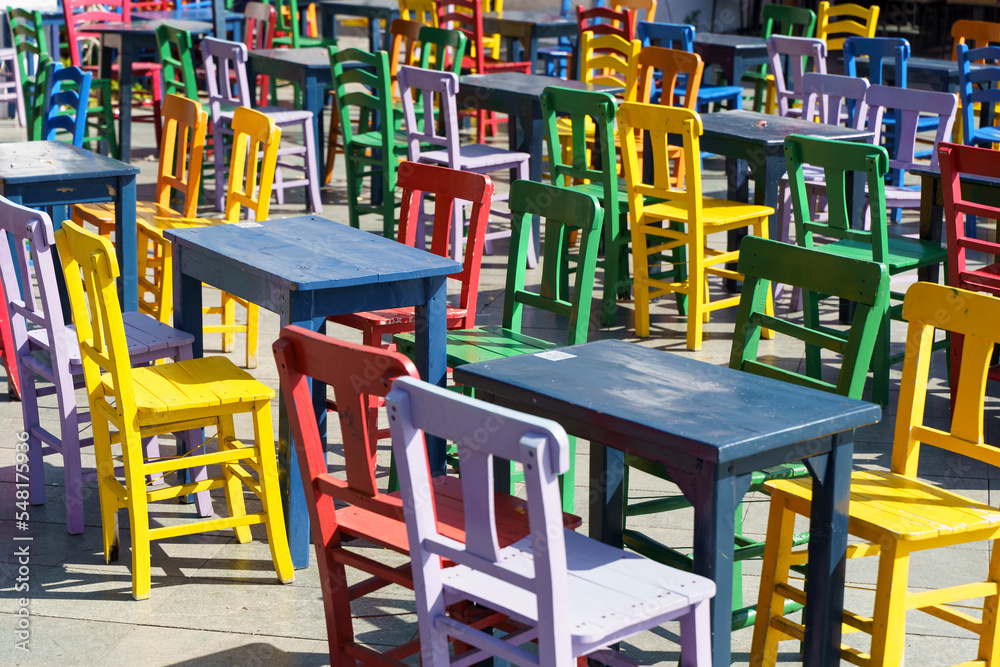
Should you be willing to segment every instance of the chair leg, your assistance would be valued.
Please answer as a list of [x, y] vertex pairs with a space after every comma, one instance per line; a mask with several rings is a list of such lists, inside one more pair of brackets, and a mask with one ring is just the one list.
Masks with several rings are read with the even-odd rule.
[[694, 605], [689, 612], [680, 618], [681, 660], [681, 667], [707, 667], [712, 664], [711, 659], [711, 637], [710, 600], [702, 600]]
[[880, 544], [879, 564], [873, 618], [872, 646], [870, 652], [872, 665], [901, 665], [903, 656], [909, 559], [909, 554], [899, 542], [883, 535]]
[[322, 214], [322, 206], [320, 194], [320, 174], [318, 168], [316, 139], [314, 133], [313, 124], [311, 120], [307, 120], [303, 122], [303, 132], [306, 149], [306, 153], [305, 157], [309, 197], [312, 212], [316, 214]]
[[259, 316], [260, 308], [257, 304], [247, 303], [247, 310], [246, 349], [247, 368], [252, 369], [258, 366], [257, 354], [259, 334]]
[[328, 140], [326, 160], [324, 180], [324, 184], [329, 184], [332, 179], [332, 174], [334, 169], [337, 150], [337, 137], [340, 133], [340, 118], [339, 109], [336, 103], [331, 106], [330, 121], [328, 131]]
[[[194, 494], [195, 509], [200, 517], [205, 518], [214, 514], [210, 491], [205, 490]], [[178, 439], [180, 440], [185, 452], [193, 452], [200, 444], [200, 436], [202, 432], [200, 429], [193, 429], [177, 434]], [[189, 469], [190, 481], [202, 481], [207, 480], [209, 476], [207, 466], [200, 466], [196, 468]]]
[[132, 545], [132, 597], [137, 600], [147, 599], [150, 593], [151, 581], [151, 564], [148, 504], [145, 488], [145, 478], [142, 462], [131, 460], [130, 452], [139, 449], [139, 443], [124, 442], [122, 446], [125, 470], [125, 484], [128, 491], [128, 498], [126, 505], [129, 517]]
[[294, 571], [290, 555], [280, 496], [275, 448], [274, 444], [270, 400], [262, 400], [255, 403], [253, 415], [255, 444], [257, 448], [260, 468], [259, 483], [262, 504], [266, 517], [265, 523], [272, 560], [280, 583], [288, 583], [294, 580]]
[[779, 584], [787, 584], [789, 578], [795, 518], [795, 514], [788, 509], [785, 497], [778, 492], [771, 495], [767, 532], [768, 538], [765, 543], [759, 592], [749, 663], [751, 667], [772, 667], [776, 662], [779, 642], [783, 639], [793, 639], [772, 626], [772, 620], [781, 616], [784, 609], [784, 599], [774, 591]]
[[225, 162], [225, 143], [220, 119], [220, 121], [213, 123], [212, 131], [214, 167], [215, 189], [215, 206], [217, 211], [225, 211], [225, 196], [227, 184], [227, 176]]
[[[58, 386], [58, 405], [60, 413], [60, 433], [64, 473], [66, 515], [67, 529], [70, 534], [80, 534], [84, 532], [83, 506], [83, 483], [79, 429], [79, 419], [72, 377], [67, 377]], [[44, 481], [43, 466], [31, 469], [38, 472], [37, 476]]]
[[[997, 621], [1000, 616], [1000, 593], [985, 597], [982, 619], [978, 652], [978, 659], [983, 660], [990, 665], [1000, 664], [1000, 626]], [[1000, 580], [1000, 549], [998, 543], [994, 541], [992, 550], [987, 581], [997, 585]]]
[[559, 479], [562, 501], [562, 508], [564, 512], [573, 513], [575, 509], [575, 471], [576, 449], [576, 436], [569, 436], [569, 468], [564, 474], [560, 475]]
[[345, 146], [345, 165], [347, 185], [347, 200], [350, 226], [356, 229], [360, 229], [360, 215], [358, 210], [359, 200], [361, 193], [361, 186], [357, 171], [357, 165], [355, 157], [347, 152], [350, 150]]
[[[532, 229], [529, 233], [528, 243], [527, 264], [528, 268], [536, 268], [538, 261], [535, 250], [535, 241], [533, 228], [532, 224]], [[518, 168], [518, 178], [524, 180], [530, 180], [528, 161], [523, 161]]]
[[691, 234], [689, 243], [690, 249], [689, 259], [690, 273], [688, 279], [689, 301], [687, 323], [687, 349], [693, 351], [699, 351], [702, 343], [705, 308], [707, 297], [705, 281], [706, 277], [705, 268], [705, 241], [704, 234]]
[[[243, 483], [238, 476], [234, 475], [230, 464], [222, 464], [222, 474], [225, 482], [224, 486], [227, 508], [230, 517], [242, 517], [246, 515]], [[235, 427], [232, 415], [223, 415], [219, 420], [217, 435], [219, 451], [227, 451], [237, 448], [234, 444], [236, 440]], [[253, 539], [248, 525], [233, 527], [234, 536], [239, 543], [247, 543]]]
[[632, 233], [633, 275], [633, 287], [635, 310], [635, 329], [637, 337], [648, 337], [650, 325], [649, 306], [649, 255], [644, 230], [634, 221]]
[[[229, 294], [225, 292], [221, 292], [220, 299], [221, 297], [222, 312], [221, 316], [223, 325], [227, 326], [231, 326], [235, 324], [235, 302], [233, 297]], [[234, 348], [235, 336], [233, 332], [229, 331], [223, 333], [223, 343], [222, 347], [224, 352], [232, 352]]]

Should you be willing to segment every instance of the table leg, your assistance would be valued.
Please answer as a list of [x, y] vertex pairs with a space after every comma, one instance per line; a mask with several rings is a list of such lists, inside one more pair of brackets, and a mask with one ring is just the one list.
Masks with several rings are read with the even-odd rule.
[[841, 616], [843, 608], [848, 528], [848, 510], [854, 435], [852, 430], [834, 435], [830, 453], [804, 459], [814, 478], [810, 522], [809, 559], [806, 589], [804, 664], [820, 667], [839, 664], [839, 650], [841, 638]]
[[[425, 303], [415, 307], [415, 363], [422, 378], [429, 383], [439, 386], [445, 386], [447, 368], [446, 359], [446, 312], [447, 300], [446, 279], [443, 275], [423, 279]], [[431, 475], [444, 475], [446, 470], [445, 443], [443, 439], [435, 437], [426, 437]]]
[[623, 548], [624, 512], [624, 451], [591, 442], [588, 514], [589, 520], [589, 536], [617, 548]]
[[[540, 182], [542, 173], [542, 147], [544, 130], [541, 115], [540, 105], [537, 101], [533, 104], [527, 101], [519, 112], [508, 111], [509, 121], [508, 132], [510, 150], [528, 153], [531, 157], [529, 161], [529, 179], [536, 182]], [[537, 215], [532, 220], [532, 231], [536, 257], [541, 257], [540, 242], [540, 219]], [[510, 173], [511, 183], [518, 178], [516, 170], [512, 169]]]
[[[325, 164], [325, 150], [323, 114], [324, 108], [324, 90], [315, 76], [306, 76], [304, 81], [300, 84], [303, 90], [303, 104], [305, 109], [312, 111], [313, 115], [313, 132], [316, 143], [316, 151], [317, 169], [321, 170]], [[320, 181], [322, 185], [322, 177], [318, 176]]]
[[135, 176], [124, 176], [118, 179], [118, 195], [115, 202], [115, 215], [116, 253], [121, 273], [118, 285], [119, 297], [124, 312], [138, 311], [138, 297], [136, 211], [137, 201]]
[[[921, 200], [919, 224], [919, 238], [940, 244], [941, 240], [943, 223], [943, 208], [941, 203], [943, 196], [940, 178], [926, 175], [921, 175]], [[937, 283], [939, 279], [939, 265], [922, 267], [918, 269], [918, 280]]]

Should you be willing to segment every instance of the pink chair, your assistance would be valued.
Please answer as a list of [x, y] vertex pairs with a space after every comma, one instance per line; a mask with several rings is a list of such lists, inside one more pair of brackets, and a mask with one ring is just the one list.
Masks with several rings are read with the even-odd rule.
[[[271, 117], [280, 129], [299, 126], [304, 137], [305, 145], [286, 145], [278, 150], [278, 168], [275, 173], [273, 187], [279, 204], [284, 204], [284, 189], [294, 187], [307, 186], [312, 213], [321, 213], [320, 177], [317, 165], [317, 151], [313, 125], [313, 113], [306, 110], [290, 110], [274, 107], [254, 107], [250, 95], [246, 66], [248, 51], [246, 45], [236, 42], [207, 37], [201, 43], [204, 62], [212, 122], [213, 149], [215, 168], [216, 210], [224, 211], [224, 197], [228, 175], [223, 135], [233, 135], [229, 127], [234, 111], [226, 110], [241, 106], [252, 108]], [[283, 169], [292, 169], [304, 172], [304, 179], [288, 181], [283, 180]], [[287, 162], [282, 158], [295, 155], [303, 156], [304, 166]]]
[[[402, 98], [410, 161], [442, 165], [457, 170], [483, 174], [497, 171], [516, 169], [519, 179], [529, 179], [529, 154], [505, 149], [481, 143], [460, 145], [456, 96], [459, 77], [453, 73], [402, 66], [398, 73], [397, 80]], [[460, 262], [463, 255], [464, 222], [461, 207], [456, 206], [452, 228], [453, 239], [451, 245], [452, 258]], [[510, 228], [485, 234], [485, 251], [492, 254], [491, 239], [511, 237]], [[529, 238], [527, 266], [532, 269], [537, 263], [533, 241]], [[441, 101], [439, 118], [435, 113], [436, 106], [433, 101], [439, 96]], [[442, 147], [434, 150], [423, 150], [426, 144]], [[506, 201], [506, 195], [493, 197], [493, 201]], [[510, 220], [510, 213], [500, 213], [490, 210], [495, 215], [501, 215]]]
[[[671, 620], [680, 620], [681, 666], [707, 666], [711, 663], [709, 606], [716, 589], [714, 582], [563, 529], [558, 476], [569, 468], [569, 448], [565, 431], [554, 422], [481, 402], [407, 376], [396, 378], [386, 399], [409, 542], [423, 666], [430, 667], [470, 664], [494, 655], [516, 664], [566, 667], [585, 655], [611, 665], [633, 664], [605, 647]], [[465, 544], [440, 533], [435, 517], [424, 434], [432, 434], [456, 443], [462, 466], [461, 484], [466, 526]], [[531, 535], [501, 548], [495, 523], [493, 457], [523, 464]], [[446, 613], [447, 606], [471, 600], [527, 626], [500, 638], [477, 629]], [[450, 662], [449, 636], [472, 648]], [[537, 641], [537, 655], [519, 646], [533, 639]], [[443, 559], [455, 564], [443, 569]]]
[[[45, 503], [44, 456], [57, 451], [63, 455], [68, 533], [83, 533], [83, 478], [97, 478], [95, 473], [82, 474], [80, 447], [92, 444], [92, 438], [80, 439], [80, 427], [89, 423], [89, 413], [77, 409], [75, 389], [82, 384], [82, 364], [75, 328], [65, 325], [57, 287], [53, 253], [54, 235], [51, 221], [45, 213], [21, 206], [0, 196], [0, 276], [6, 296], [4, 308], [9, 315], [21, 385], [24, 432], [28, 434], [28, 452], [30, 467], [29, 496], [31, 504]], [[193, 337], [139, 312], [123, 313], [130, 358], [134, 365], [142, 365], [166, 358], [178, 360], [192, 358]], [[53, 394], [57, 396], [60, 426], [60, 436], [49, 431], [40, 424], [38, 398]], [[212, 512], [209, 490], [196, 495], [197, 508], [201, 516], [210, 516]], [[201, 442], [194, 439], [196, 431], [185, 433], [186, 445], [190, 451]], [[156, 440], [147, 443], [146, 456], [158, 456]], [[208, 477], [203, 468], [199, 474]], [[22, 293], [22, 286], [31, 286]]]

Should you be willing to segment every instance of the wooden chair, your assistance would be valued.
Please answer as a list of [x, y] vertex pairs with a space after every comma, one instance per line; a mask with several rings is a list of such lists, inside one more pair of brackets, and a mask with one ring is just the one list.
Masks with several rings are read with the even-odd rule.
[[867, 7], [852, 3], [833, 5], [827, 0], [822, 0], [819, 4], [817, 18], [816, 37], [824, 41], [828, 52], [842, 51], [845, 39], [850, 36], [869, 37], [875, 37], [880, 9], [878, 5]]
[[774, 79], [773, 95], [770, 88], [766, 105], [766, 113], [776, 113], [780, 116], [801, 116], [804, 111], [794, 103], [802, 101], [803, 97], [800, 87], [803, 74], [811, 71], [823, 74], [827, 72], [826, 62], [827, 50], [826, 43], [819, 39], [791, 37], [772, 35], [767, 41], [769, 75]]
[[[455, 170], [476, 173], [488, 173], [507, 170], [516, 171], [519, 179], [527, 179], [530, 154], [483, 144], [460, 144], [457, 103], [458, 77], [454, 72], [440, 72], [405, 66], [400, 69], [398, 77], [406, 122], [410, 161], [446, 166]], [[457, 261], [463, 257], [464, 220], [460, 209], [455, 211], [455, 219], [451, 232], [451, 257]], [[499, 238], [510, 238], [510, 229], [490, 232], [487, 228], [484, 233], [484, 250], [491, 253], [490, 241]], [[532, 268], [537, 264], [533, 241], [528, 242], [527, 267]], [[422, 101], [419, 118], [416, 107], [418, 94]], [[493, 201], [505, 201], [508, 197], [495, 195]], [[490, 210], [490, 214], [508, 216], [500, 212]], [[439, 99], [440, 107], [433, 101]], [[439, 108], [440, 114], [434, 112]]]
[[437, 9], [433, 0], [399, 0], [401, 20], [414, 21], [430, 27], [438, 27]]
[[[32, 504], [44, 504], [46, 497], [43, 457], [57, 453], [62, 455], [67, 531], [72, 535], [84, 531], [83, 505], [83, 480], [97, 478], [94, 472], [83, 473], [80, 449], [93, 444], [93, 438], [80, 436], [90, 421], [90, 415], [77, 407], [75, 391], [82, 372], [80, 351], [74, 330], [65, 323], [59, 297], [55, 266], [53, 225], [45, 213], [23, 207], [0, 197], [0, 276], [5, 294], [2, 311], [10, 316], [13, 347], [8, 361], [23, 381], [21, 407], [31, 469], [40, 473], [30, 475], [29, 498]], [[130, 312], [122, 314], [129, 357], [133, 365], [143, 365], [161, 359], [191, 359], [193, 336], [156, 322], [141, 313]], [[39, 398], [55, 394], [57, 402], [60, 428], [57, 433], [43, 427], [40, 418]], [[211, 500], [207, 490], [196, 494], [197, 508], [201, 516], [211, 516]], [[144, 445], [147, 455], [158, 457], [158, 444], [154, 439]], [[185, 434], [189, 447], [198, 444]]]
[[[816, 22], [816, 14], [810, 9], [803, 7], [796, 7], [779, 4], [767, 4], [762, 9], [762, 36], [766, 41], [773, 35], [795, 36], [809, 38], [814, 37]], [[759, 112], [764, 111], [765, 99], [771, 95], [769, 88], [774, 86], [773, 78], [768, 74], [767, 65], [763, 65], [744, 74], [744, 81], [752, 81], [755, 89], [753, 110]]]
[[48, 64], [48, 74], [46, 78], [46, 98], [43, 128], [43, 140], [56, 140], [61, 132], [68, 132], [70, 136], [69, 143], [82, 148], [87, 128], [86, 117], [86, 106], [89, 99], [92, 75], [78, 67], [64, 67], [59, 63]]
[[[636, 335], [648, 337], [650, 324], [649, 301], [660, 295], [679, 294], [687, 297], [687, 345], [690, 350], [701, 349], [703, 323], [714, 310], [737, 305], [740, 297], [732, 296], [712, 301], [707, 291], [708, 277], [713, 276], [743, 280], [738, 272], [725, 268], [725, 263], [738, 261], [739, 251], [718, 251], [707, 246], [708, 235], [752, 226], [754, 235], [767, 237], [767, 219], [773, 212], [772, 208], [703, 197], [699, 154], [702, 129], [700, 117], [689, 109], [626, 102], [620, 106], [617, 115], [629, 198], [632, 241]], [[656, 257], [655, 266], [660, 264], [662, 253], [675, 248], [686, 248], [687, 276], [673, 276], [670, 281], [650, 273], [650, 257]], [[673, 187], [669, 164], [668, 134], [680, 135], [683, 142], [685, 173], [684, 188]], [[637, 131], [649, 132], [652, 150], [653, 183], [644, 182], [637, 156]], [[646, 203], [646, 197], [662, 200], [658, 203]]]
[[639, 22], [655, 22], [655, 18], [657, 6], [657, 0], [610, 0], [609, 7], [616, 11], [621, 12], [625, 10], [631, 10], [629, 18], [630, 22], [630, 30], [632, 35], [636, 35]]
[[[259, 2], [247, 2], [244, 11], [245, 18], [244, 35], [244, 41], [248, 51], [273, 48], [277, 21], [275, 7]], [[259, 95], [259, 107], [267, 106], [270, 90], [270, 75], [258, 74], [256, 84]]]
[[160, 62], [162, 70], [163, 95], [174, 94], [193, 100], [198, 100], [198, 89], [193, 58], [193, 50], [191, 34], [187, 31], [168, 24], [162, 24], [156, 27], [156, 35]]
[[[887, 234], [885, 178], [890, 166], [887, 150], [878, 146], [792, 135], [786, 139], [785, 148], [796, 228], [797, 244], [841, 256], [886, 263], [891, 277], [924, 267], [935, 266], [947, 261], [947, 251], [937, 243]], [[901, 308], [891, 305], [883, 320], [877, 348], [873, 356], [874, 378], [872, 400], [883, 405], [888, 403], [888, 381], [889, 367], [900, 360], [901, 355], [890, 355], [889, 318], [898, 319]], [[802, 167], [807, 164], [823, 168], [830, 211], [825, 219], [821, 219], [809, 210]], [[863, 170], [866, 178], [870, 215], [870, 229], [862, 224], [852, 225], [847, 199], [847, 178]], [[807, 372], [811, 375], [818, 372], [819, 354], [806, 354]], [[815, 236], [837, 239], [831, 243], [817, 245]], [[893, 87], [894, 95], [903, 92]], [[902, 296], [894, 293], [892, 297], [898, 299]]]
[[952, 25], [951, 32], [953, 43], [952, 59], [957, 60], [957, 45], [964, 44], [970, 49], [1000, 45], [1000, 23], [983, 21], [969, 20], [956, 20]]
[[[967, 233], [965, 216], [974, 215], [997, 221], [1000, 217], [1000, 209], [968, 199], [962, 193], [959, 180], [963, 175], [993, 178], [1000, 177], [996, 162], [996, 150], [971, 147], [941, 142], [938, 147], [939, 163], [943, 187], [948, 258], [948, 284], [953, 287], [1000, 296], [1000, 242], [979, 239]], [[959, 372], [962, 368], [963, 336], [954, 334], [950, 338], [951, 347], [950, 382], [953, 406], [958, 396]], [[986, 253], [987, 260], [983, 266], [975, 268], [966, 261], [970, 252]], [[995, 380], [1000, 380], [1000, 367], [992, 367], [989, 376]]]
[[577, 5], [578, 36], [582, 39], [584, 33], [590, 32], [599, 35], [615, 34], [626, 40], [630, 41], [635, 38], [635, 27], [637, 23], [634, 19], [633, 10], [629, 9], [618, 10], [607, 6], [597, 6], [587, 9], [582, 5]]
[[38, 88], [36, 77], [41, 68], [40, 58], [49, 53], [41, 13], [37, 10], [10, 7], [6, 10], [16, 56], [18, 73], [22, 88], [22, 96], [25, 109], [25, 123], [28, 140], [39, 140], [42, 132], [43, 118], [42, 114], [36, 112], [36, 108], [44, 107], [44, 100], [38, 105], [36, 98], [44, 99], [44, 91]]
[[288, 48], [323, 47], [336, 46], [336, 40], [307, 34], [302, 32], [302, 22], [298, 0], [274, 0], [274, 5], [276, 12], [275, 36], [273, 42], [275, 47], [280, 48], [284, 47]]
[[[338, 112], [340, 119], [358, 118], [357, 125], [352, 122], [342, 124], [347, 182], [349, 225], [360, 229], [360, 215], [375, 214], [382, 217], [382, 233], [387, 238], [394, 238], [396, 229], [395, 196], [396, 176], [398, 160], [406, 155], [407, 148], [405, 139], [397, 135], [388, 119], [393, 119], [393, 111], [387, 52], [381, 51], [374, 54], [355, 48], [340, 50], [330, 46], [330, 55]], [[371, 177], [373, 190], [381, 180], [381, 187], [371, 203], [363, 202], [361, 196], [361, 182], [364, 177]]]
[[[990, 611], [996, 606], [1000, 574], [996, 558], [991, 558], [986, 581], [917, 592], [908, 590], [911, 555], [930, 549], [995, 539], [1000, 535], [1000, 513], [996, 508], [942, 488], [917, 476], [922, 444], [996, 465], [998, 448], [984, 440], [983, 419], [986, 379], [992, 347], [999, 341], [1000, 301], [994, 297], [938, 284], [916, 283], [908, 289], [902, 313], [908, 324], [906, 352], [889, 472], [859, 471], [852, 474], [848, 530], [854, 538], [848, 548], [848, 557], [879, 556], [873, 613], [845, 612], [843, 621], [850, 631], [863, 631], [871, 635], [871, 648], [866, 652], [842, 643], [840, 657], [857, 665], [902, 665], [907, 611], [919, 610], [979, 635], [978, 654], [968, 659], [984, 664], [996, 663], [997, 616]], [[804, 593], [789, 582], [789, 566], [803, 564], [806, 554], [791, 552], [791, 532], [796, 515], [809, 516], [812, 479], [772, 481], [766, 485], [772, 496], [750, 665], [774, 665], [781, 639], [803, 639], [802, 627], [788, 619], [777, 617], [773, 610], [784, 599], [804, 600]], [[952, 424], [924, 421], [932, 345], [936, 328], [963, 335], [965, 344]], [[982, 621], [968, 614], [969, 598], [984, 598]], [[961, 551], [952, 550], [949, 556], [960, 558]], [[949, 660], [962, 659], [952, 651]]]
[[[384, 398], [396, 377], [419, 377], [414, 364], [400, 353], [340, 341], [294, 326], [287, 326], [273, 346], [281, 386], [308, 505], [325, 610], [331, 664], [348, 664], [355, 660], [370, 664], [387, 664], [419, 651], [417, 639], [381, 654], [364, 645], [354, 636], [350, 602], [392, 583], [414, 589], [409, 563], [397, 568], [388, 567], [379, 551], [385, 548], [404, 555], [410, 553], [400, 494], [381, 491], [376, 475], [376, 446], [370, 435], [376, 429], [368, 423], [371, 400]], [[328, 472], [323, 441], [319, 433], [308, 380], [314, 379], [331, 387], [340, 419], [346, 479], [339, 479]], [[465, 511], [459, 479], [445, 476], [438, 478], [432, 495], [440, 527], [453, 539], [465, 539]], [[528, 534], [527, 509], [523, 500], [497, 493], [494, 501], [499, 517], [497, 536], [505, 547]], [[368, 578], [347, 586], [347, 566], [364, 573]], [[580, 518], [566, 515], [564, 525], [578, 527]], [[375, 545], [374, 553], [353, 538]]]
[[[1000, 127], [996, 126], [996, 103], [1000, 98], [997, 87], [1000, 80], [1000, 46], [988, 46], [971, 49], [965, 44], [958, 44], [956, 48], [959, 74], [959, 94], [961, 102], [963, 139], [965, 145], [982, 145], [988, 147], [1000, 143]], [[975, 122], [974, 117], [976, 110], [980, 111], [978, 128]], [[972, 63], [982, 63], [983, 66], [973, 69]]]
[[[479, 74], [502, 72], [519, 72], [530, 74], [532, 70], [532, 63], [527, 61], [503, 61], [493, 55], [487, 56], [487, 47], [484, 43], [484, 37], [482, 17], [482, 0], [435, 0], [438, 16], [438, 26], [459, 31], [466, 36], [470, 51], [462, 60], [461, 70]], [[477, 123], [477, 143], [485, 144], [487, 127], [495, 134], [496, 128], [503, 121], [497, 118], [495, 113], [480, 109], [475, 112]]]
[[[265, 524], [273, 563], [281, 583], [291, 582], [294, 577], [283, 519], [270, 408], [274, 392], [221, 356], [132, 369], [129, 362], [115, 280], [119, 273], [114, 249], [109, 241], [67, 220], [55, 235], [76, 325], [91, 414], [98, 470], [105, 559], [108, 563], [119, 559], [118, 509], [128, 511], [132, 542], [132, 598], [148, 599], [150, 591], [150, 540], [231, 528], [241, 544], [251, 540], [250, 524]], [[151, 528], [148, 503], [216, 488], [224, 488], [230, 517]], [[215, 427], [218, 451], [197, 453], [194, 447], [185, 455], [146, 461], [141, 452], [141, 439], [153, 435], [197, 430], [207, 426]], [[202, 473], [192, 482], [146, 490], [146, 476], [188, 471], [210, 464], [221, 466], [221, 475], [210, 479]], [[245, 414], [253, 420], [253, 437], [248, 445], [236, 439], [234, 416]], [[118, 481], [114, 473], [111, 427], [121, 450], [125, 482]], [[261, 501], [261, 511], [249, 514], [245, 510], [244, 485]]]
[[[587, 655], [615, 666], [627, 662], [605, 645], [673, 619], [681, 620], [681, 664], [705, 666], [711, 663], [709, 605], [716, 586], [710, 579], [678, 571], [561, 528], [557, 477], [568, 469], [570, 453], [565, 432], [557, 423], [476, 401], [410, 377], [398, 377], [387, 399], [394, 450], [400, 471], [403, 505], [412, 557], [423, 666], [450, 666], [449, 636], [472, 647], [458, 656], [471, 663], [494, 655], [520, 665], [570, 665]], [[442, 531], [433, 506], [425, 500], [438, 489], [429, 476], [424, 438], [428, 433], [456, 441], [463, 464], [461, 481], [467, 522], [464, 544]], [[520, 462], [525, 470], [531, 537], [504, 547], [494, 527], [498, 514], [493, 505], [493, 462], [497, 458]], [[528, 624], [527, 631], [498, 638], [446, 613], [448, 602], [473, 601]], [[504, 427], [474, 442], [470, 436], [493, 421]], [[518, 646], [536, 640], [537, 653]], [[456, 564], [443, 572], [442, 558]], [[617, 592], [609, 596], [609, 585]]]
[[[590, 313], [603, 213], [596, 198], [589, 194], [519, 179], [511, 185], [510, 204], [512, 215], [512, 233], [505, 291], [502, 325], [450, 331], [447, 335], [447, 364], [452, 368], [472, 362], [503, 358], [542, 351], [556, 347], [556, 343], [525, 335], [522, 330], [525, 305], [568, 319], [566, 337], [558, 343], [571, 345], [586, 342], [590, 328]], [[541, 262], [541, 284], [530, 290], [526, 284], [525, 266], [529, 250], [531, 216], [539, 216], [545, 219], [545, 242]], [[579, 229], [580, 243], [572, 293], [569, 289], [567, 253], [570, 231]], [[571, 468], [563, 479], [563, 507], [566, 512], [572, 511], [575, 500], [575, 456], [571, 454]], [[411, 357], [415, 352], [414, 334], [399, 334], [393, 337], [400, 351]], [[575, 439], [570, 443], [575, 453]]]

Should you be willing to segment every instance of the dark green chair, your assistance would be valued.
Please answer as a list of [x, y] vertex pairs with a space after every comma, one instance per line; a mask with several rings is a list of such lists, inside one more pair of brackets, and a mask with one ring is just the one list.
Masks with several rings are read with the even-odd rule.
[[[25, 107], [27, 134], [29, 140], [38, 140], [42, 139], [45, 101], [45, 89], [39, 86], [37, 79], [38, 74], [47, 71], [39, 60], [50, 57], [40, 11], [11, 7], [7, 7], [7, 13], [17, 58]], [[31, 72], [28, 66], [29, 62], [36, 62], [36, 70]]]
[[198, 90], [194, 63], [192, 38], [190, 32], [167, 24], [160, 24], [156, 29], [159, 59], [162, 67], [163, 95], [174, 94], [196, 101], [198, 100]]
[[[736, 321], [729, 367], [747, 372], [857, 399], [862, 397], [868, 370], [889, 302], [889, 272], [885, 265], [874, 261], [840, 256], [747, 235], [741, 244], [738, 269], [745, 277]], [[765, 310], [766, 297], [774, 283], [792, 284], [801, 288], [805, 294], [838, 296], [856, 304], [855, 316], [849, 329], [833, 332], [820, 325], [817, 298], [808, 299], [801, 322], [768, 314]], [[691, 506], [683, 496], [671, 496], [629, 503], [626, 497], [624, 544], [636, 551], [660, 562], [690, 570], [690, 558], [628, 525], [628, 518], [675, 510]], [[803, 343], [806, 354], [826, 350], [840, 357], [839, 368], [823, 376], [821, 368], [807, 369], [807, 373], [798, 373], [799, 358], [777, 359], [771, 354], [761, 354], [759, 347], [761, 332], [765, 328]], [[808, 476], [808, 471], [802, 463], [791, 463], [752, 473], [750, 491], [762, 491], [765, 481]], [[734, 525], [736, 561], [762, 557], [764, 542], [742, 535], [743, 505], [736, 510]], [[734, 596], [733, 629], [748, 627], [754, 624], [756, 606], [742, 607], [742, 567], [734, 571]], [[663, 479], [670, 479], [661, 465], [626, 454], [626, 471], [633, 468]], [[795, 535], [796, 545], [808, 541], [808, 532]], [[798, 610], [801, 606], [788, 600], [785, 614]]]
[[[320, 47], [336, 46], [336, 40], [331, 38], [325, 38], [321, 36], [314, 37], [303, 34], [302, 29], [302, 23], [298, 0], [274, 0], [274, 6], [276, 10], [276, 31], [282, 35], [274, 37], [274, 44], [276, 48], [286, 47], [297, 48], [322, 46]], [[266, 4], [270, 4], [269, 0], [264, 0]], [[288, 11], [284, 11], [287, 6]]]
[[[817, 18], [815, 12], [810, 9], [776, 4], [768, 4], [762, 8], [762, 36], [766, 40], [772, 35], [778, 35], [804, 37], [814, 37]], [[766, 65], [762, 65], [758, 69], [749, 71], [744, 75], [743, 80], [754, 84], [755, 89], [753, 110], [759, 112], [763, 111], [765, 102], [765, 94], [768, 76], [768, 70]]]
[[[383, 236], [395, 239], [396, 216], [395, 191], [398, 160], [408, 153], [405, 135], [396, 132], [391, 121], [394, 117], [387, 52], [381, 51], [374, 54], [355, 48], [340, 50], [333, 46], [329, 48], [337, 110], [341, 119], [358, 118], [357, 125], [349, 121], [341, 125], [343, 140], [348, 196], [349, 224], [360, 229], [360, 215], [371, 214], [381, 215], [383, 224]], [[361, 196], [362, 178], [372, 178], [373, 197], [370, 203], [363, 202]]]
[[[590, 312], [604, 212], [594, 195], [546, 184], [519, 180], [512, 183], [508, 202], [512, 216], [512, 234], [508, 260], [502, 324], [447, 332], [447, 364], [451, 368], [470, 363], [540, 352], [564, 345], [572, 345], [586, 342], [590, 328]], [[567, 336], [557, 343], [522, 334], [525, 305], [545, 311], [559, 318], [558, 326], [568, 319]], [[541, 263], [541, 284], [530, 290], [526, 285], [526, 268], [532, 216], [544, 218], [544, 243]], [[566, 255], [573, 230], [579, 231], [580, 247], [572, 295], [557, 287], [568, 282]], [[573, 512], [574, 503], [575, 439], [571, 439], [571, 464], [563, 485], [563, 510]], [[400, 334], [393, 337], [400, 351], [412, 357], [415, 353], [414, 334]], [[518, 481], [519, 475], [512, 473], [511, 482]]]

